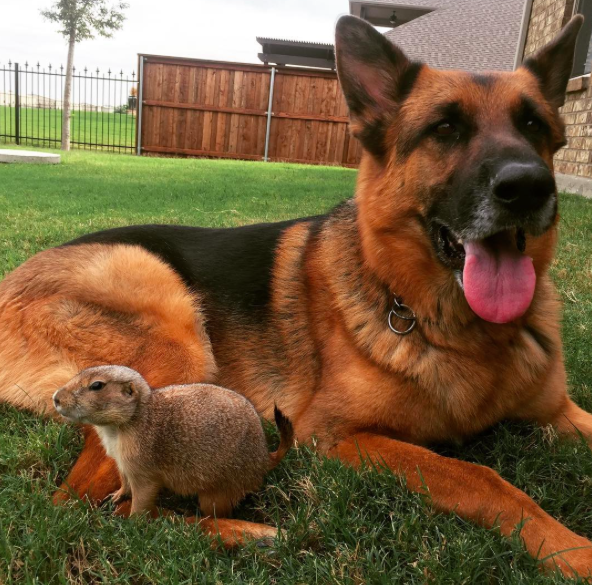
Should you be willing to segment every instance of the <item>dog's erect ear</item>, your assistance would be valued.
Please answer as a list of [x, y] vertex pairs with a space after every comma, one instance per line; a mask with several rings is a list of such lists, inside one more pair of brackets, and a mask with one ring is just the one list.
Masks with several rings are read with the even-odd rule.
[[377, 157], [381, 157], [385, 153], [384, 136], [384, 119], [408, 93], [422, 65], [418, 63], [412, 63], [401, 50], [366, 22], [354, 16], [342, 16], [337, 23], [335, 48], [338, 75], [350, 112], [353, 133], [360, 139], [365, 148]]
[[523, 66], [532, 72], [539, 80], [544, 97], [555, 107], [559, 108], [564, 104], [566, 90], [573, 66], [575, 48], [578, 34], [584, 20], [581, 15], [575, 15], [556, 38], [538, 51], [535, 55], [526, 59]]

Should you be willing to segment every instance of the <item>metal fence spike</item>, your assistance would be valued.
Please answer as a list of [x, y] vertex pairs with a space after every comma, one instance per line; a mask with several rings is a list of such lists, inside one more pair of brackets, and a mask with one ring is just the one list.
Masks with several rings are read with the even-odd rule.
[[[128, 77], [121, 67], [118, 80], [116, 70], [109, 69], [101, 74], [97, 66], [95, 76], [88, 67], [71, 67], [76, 78], [71, 95], [72, 116], [71, 121], [71, 146], [75, 148], [133, 153], [137, 152], [136, 142], [137, 99], [132, 89], [137, 86], [135, 71]], [[0, 113], [2, 129], [1, 143], [12, 143], [59, 148], [61, 141], [61, 111], [67, 66], [41, 65], [40, 61], [21, 64], [9, 60], [0, 62], [0, 94], [7, 105], [6, 114]]]

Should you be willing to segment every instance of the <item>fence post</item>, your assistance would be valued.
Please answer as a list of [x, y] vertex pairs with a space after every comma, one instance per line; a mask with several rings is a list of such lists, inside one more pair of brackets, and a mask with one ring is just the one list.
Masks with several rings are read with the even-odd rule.
[[271, 71], [269, 98], [267, 117], [267, 122], [265, 143], [264, 160], [266, 162], [268, 161], [269, 145], [270, 133], [271, 121], [273, 113], [272, 110], [274, 90], [275, 71], [275, 67], [272, 66]]
[[19, 83], [19, 64], [15, 62], [15, 127], [15, 132], [16, 144], [20, 146], [20, 106]]
[[137, 115], [136, 128], [136, 141], [137, 155], [141, 157], [142, 149], [142, 129], [143, 101], [144, 66], [145, 57], [140, 54], [139, 61], [138, 96], [137, 97], [137, 110], [136, 117]]

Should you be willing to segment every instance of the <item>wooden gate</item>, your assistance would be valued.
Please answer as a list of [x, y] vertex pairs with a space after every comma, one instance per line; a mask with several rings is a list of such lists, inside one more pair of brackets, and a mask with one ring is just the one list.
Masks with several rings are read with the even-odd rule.
[[[141, 102], [138, 146], [140, 153], [150, 153], [263, 160], [265, 155], [272, 67], [266, 66], [140, 55], [141, 87]], [[279, 67], [275, 69], [268, 145], [268, 159], [274, 161], [357, 166], [361, 155], [361, 146], [348, 132], [347, 107], [334, 72], [299, 68]]]

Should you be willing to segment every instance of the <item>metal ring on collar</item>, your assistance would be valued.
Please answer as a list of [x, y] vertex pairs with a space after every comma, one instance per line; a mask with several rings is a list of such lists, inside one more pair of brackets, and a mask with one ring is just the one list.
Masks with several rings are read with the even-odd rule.
[[[415, 328], [417, 319], [416, 320], [416, 315], [412, 309], [406, 305], [402, 303], [395, 296], [393, 305], [387, 319], [389, 328], [396, 334], [401, 336], [409, 334]], [[404, 330], [399, 330], [392, 324], [393, 316], [398, 318], [398, 319], [411, 322], [408, 328]], [[406, 311], [408, 315], [401, 314]]]

